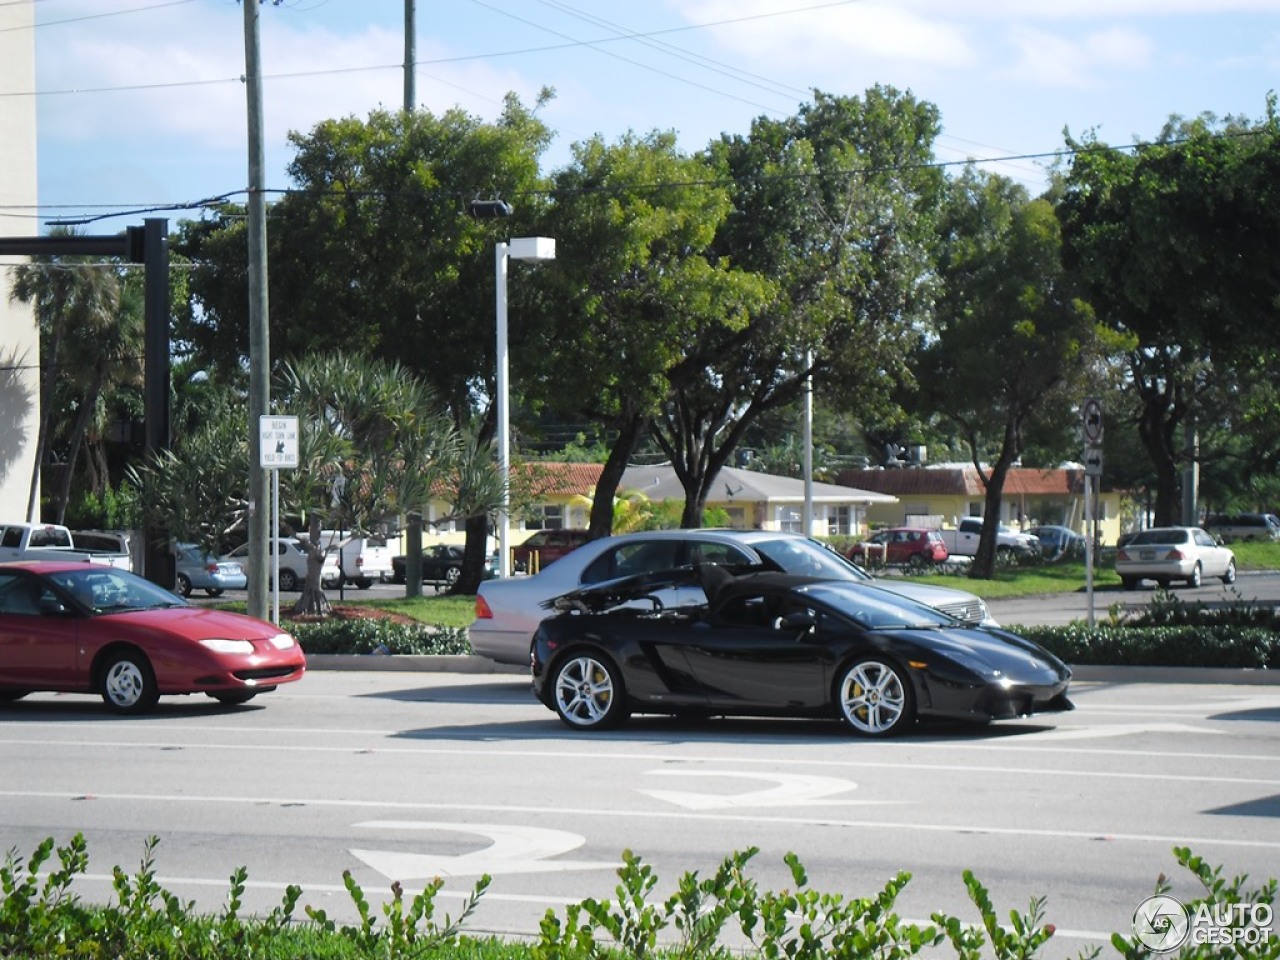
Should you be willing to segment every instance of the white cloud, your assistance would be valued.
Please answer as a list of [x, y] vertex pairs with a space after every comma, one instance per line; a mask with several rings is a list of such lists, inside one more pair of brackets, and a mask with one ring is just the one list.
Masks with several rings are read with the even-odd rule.
[[783, 16], [768, 16], [782, 10], [776, 0], [703, 0], [685, 7], [684, 14], [692, 23], [724, 22], [707, 30], [715, 42], [774, 70], [803, 69], [810, 72], [834, 72], [857, 69], [864, 64], [891, 61], [921, 63], [954, 67], [973, 63], [977, 56], [966, 30], [953, 16], [950, 22], [921, 9], [921, 5], [866, 2], [809, 9], [814, 3], [794, 3], [791, 8], [801, 11]]
[[1094, 32], [1078, 38], [1046, 30], [1017, 25], [1008, 31], [1008, 42], [1017, 55], [1005, 71], [1011, 79], [1051, 87], [1083, 89], [1093, 89], [1102, 84], [1102, 71], [1137, 71], [1147, 66], [1151, 61], [1152, 45], [1148, 38], [1137, 31], [1125, 28], [1115, 28]]

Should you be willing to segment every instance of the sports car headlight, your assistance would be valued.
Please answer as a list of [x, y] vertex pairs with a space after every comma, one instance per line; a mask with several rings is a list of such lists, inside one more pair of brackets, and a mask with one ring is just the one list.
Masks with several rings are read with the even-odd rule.
[[281, 633], [270, 638], [268, 642], [275, 648], [281, 650], [285, 650], [290, 649], [296, 645], [294, 638], [290, 635], [286, 633]]
[[199, 641], [202, 646], [214, 652], [222, 654], [251, 654], [255, 650], [251, 641], [219, 638], [209, 638]]

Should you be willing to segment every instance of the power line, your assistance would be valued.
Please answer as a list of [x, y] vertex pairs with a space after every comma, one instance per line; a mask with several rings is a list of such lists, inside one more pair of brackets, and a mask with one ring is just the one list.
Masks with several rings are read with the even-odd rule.
[[[183, 5], [194, 2], [194, 0], [166, 0], [166, 2], [157, 3], [146, 6], [83, 16], [53, 21], [46, 21], [33, 25], [40, 27], [54, 26], [77, 23], [93, 20], [135, 14], [162, 8]], [[23, 26], [0, 29], [0, 33], [29, 29], [34, 27]], [[14, 2], [3, 2], [0, 6], [12, 6], [27, 2], [27, 0], [14, 0]], [[30, 0], [31, 3], [39, 0]]]
[[[831, 177], [869, 176], [893, 172], [1002, 164], [1021, 161], [1054, 161], [1081, 155], [1135, 151], [1153, 144], [1133, 143], [1125, 145], [1096, 145], [1039, 152], [954, 160], [939, 160], [874, 167], [805, 173], [780, 173], [757, 178], [757, 182], [773, 182]], [[173, 203], [126, 210], [115, 208], [107, 212], [72, 220], [57, 221], [57, 225], [83, 225], [97, 221], [154, 212], [207, 209], [222, 203], [232, 203], [234, 198], [247, 195], [248, 190], [237, 190], [190, 203]], [[702, 179], [645, 183], [620, 183], [582, 188], [580, 194], [651, 191], [705, 187], [729, 187], [738, 182], [726, 176]], [[302, 195], [368, 199], [423, 196], [416, 192], [299, 189], [295, 188], [264, 188], [263, 193], [279, 196]], [[517, 196], [547, 196], [562, 191], [547, 188], [520, 192]], [[0, 206], [0, 211], [50, 209], [39, 205], [17, 205], [8, 207]], [[1161, 141], [1158, 146], [1175, 146], [1191, 141], [1189, 137]], [[1220, 136], [1242, 137], [1259, 135], [1254, 131], [1223, 132]], [[58, 208], [86, 209], [89, 205], [62, 205]], [[471, 196], [458, 194], [459, 207]]]

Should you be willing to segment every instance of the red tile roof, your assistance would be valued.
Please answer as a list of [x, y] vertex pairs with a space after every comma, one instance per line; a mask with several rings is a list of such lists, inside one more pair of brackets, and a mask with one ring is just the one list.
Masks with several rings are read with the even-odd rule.
[[536, 495], [587, 495], [597, 486], [604, 465], [596, 463], [574, 463], [543, 461], [529, 461], [513, 466], [513, 472], [520, 476]]
[[[984, 495], [985, 489], [973, 466], [949, 468], [914, 468], [841, 471], [837, 482], [842, 485], [894, 495], [899, 497], [948, 495], [978, 497]], [[1006, 496], [1062, 496], [1083, 495], [1083, 469], [1058, 469], [1010, 468], [1003, 490]]]

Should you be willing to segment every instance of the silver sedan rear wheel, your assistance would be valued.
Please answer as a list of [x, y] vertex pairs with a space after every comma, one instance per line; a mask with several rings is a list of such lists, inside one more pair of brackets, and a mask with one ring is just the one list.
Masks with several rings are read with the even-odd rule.
[[608, 658], [598, 654], [570, 655], [556, 666], [553, 686], [554, 706], [562, 721], [572, 727], [584, 729], [604, 729], [616, 726], [626, 720], [625, 691], [618, 669]]
[[908, 681], [897, 666], [884, 660], [873, 657], [863, 659], [853, 664], [845, 671], [838, 688], [840, 710], [843, 717], [857, 732], [867, 736], [886, 737], [899, 733], [911, 725], [914, 720], [913, 692]]

